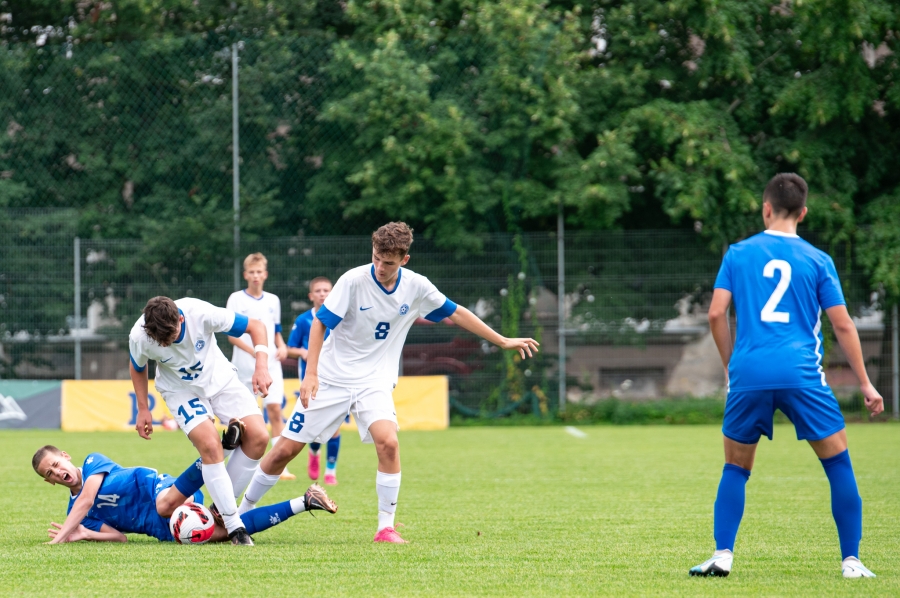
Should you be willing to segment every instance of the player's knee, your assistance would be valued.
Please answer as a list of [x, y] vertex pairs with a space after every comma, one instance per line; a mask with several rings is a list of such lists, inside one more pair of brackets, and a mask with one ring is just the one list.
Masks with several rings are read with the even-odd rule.
[[241, 448], [246, 455], [251, 458], [260, 458], [264, 453], [269, 440], [268, 434], [264, 425], [254, 419], [249, 422], [245, 422], [246, 426], [244, 434], [241, 443]]
[[376, 451], [380, 457], [390, 459], [396, 459], [399, 454], [399, 442], [396, 436], [390, 436], [376, 441]]

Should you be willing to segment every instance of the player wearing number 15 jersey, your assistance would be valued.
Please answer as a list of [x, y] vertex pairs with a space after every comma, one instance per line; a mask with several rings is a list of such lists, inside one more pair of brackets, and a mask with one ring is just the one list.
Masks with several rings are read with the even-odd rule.
[[[393, 527], [401, 477], [396, 413], [391, 393], [398, 379], [399, 360], [406, 335], [417, 317], [438, 321], [448, 318], [461, 327], [505, 349], [517, 350], [523, 359], [538, 349], [534, 339], [509, 339], [499, 335], [468, 310], [448, 299], [426, 278], [404, 268], [410, 258], [408, 252], [413, 239], [411, 230], [405, 223], [389, 223], [373, 233], [372, 263], [350, 270], [340, 278], [318, 312], [311, 326], [306, 371], [297, 403], [279, 442], [265, 457], [246, 492], [240, 507], [241, 514], [252, 508], [267, 490], [276, 483], [283, 468], [309, 443], [326, 441], [338, 428], [348, 413], [354, 413], [362, 442], [375, 443], [378, 460], [376, 483], [379, 516], [375, 542], [405, 543]], [[324, 341], [326, 327], [332, 331]]]
[[[807, 440], [820, 459], [831, 486], [832, 510], [839, 536], [843, 577], [871, 577], [875, 576], [857, 558], [862, 532], [862, 505], [848, 451], [843, 417], [823, 373], [821, 315], [824, 310], [859, 382], [868, 409], [874, 416], [883, 410], [882, 398], [868, 380], [856, 328], [848, 313], [832, 259], [796, 235], [797, 224], [806, 216], [807, 184], [796, 173], [776, 175], [765, 188], [762, 215], [767, 230], [731, 247], [722, 262], [709, 311], [710, 327], [726, 370], [729, 388], [723, 425], [725, 464], [714, 509], [714, 534], [717, 548], [712, 558], [690, 570], [691, 575], [727, 576], [731, 570], [735, 540], [744, 509], [745, 489], [761, 435], [772, 438], [774, 410], [780, 409], [794, 425], [798, 440]], [[734, 298], [738, 335], [733, 350], [726, 312]]]

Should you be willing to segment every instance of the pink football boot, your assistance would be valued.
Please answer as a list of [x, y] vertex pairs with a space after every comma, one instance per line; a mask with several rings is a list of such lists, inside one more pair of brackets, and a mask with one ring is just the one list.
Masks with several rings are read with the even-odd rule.
[[407, 543], [393, 527], [386, 527], [376, 533], [374, 538], [374, 542], [382, 542], [403, 544]]
[[309, 454], [308, 469], [308, 474], [311, 480], [318, 480], [320, 472], [320, 457], [318, 454], [314, 454], [310, 452]]

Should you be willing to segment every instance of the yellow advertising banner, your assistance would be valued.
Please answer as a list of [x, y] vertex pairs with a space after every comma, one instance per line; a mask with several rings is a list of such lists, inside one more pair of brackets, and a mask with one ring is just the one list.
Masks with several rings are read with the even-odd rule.
[[[134, 429], [137, 412], [137, 404], [132, 385], [130, 380], [103, 381], [98, 380], [82, 381], [67, 380], [62, 382], [61, 413], [61, 428], [66, 431], [126, 431]], [[394, 401], [401, 430], [435, 430], [446, 429], [449, 425], [449, 408], [448, 381], [445, 376], [417, 376], [413, 377], [401, 377], [393, 393]], [[162, 431], [169, 428], [177, 429], [172, 416], [151, 380], [149, 385], [150, 405], [155, 431]], [[299, 379], [285, 379], [286, 396], [283, 405], [285, 417], [290, 414], [298, 396], [300, 383]], [[343, 425], [344, 429], [357, 429], [351, 415], [351, 423]]]

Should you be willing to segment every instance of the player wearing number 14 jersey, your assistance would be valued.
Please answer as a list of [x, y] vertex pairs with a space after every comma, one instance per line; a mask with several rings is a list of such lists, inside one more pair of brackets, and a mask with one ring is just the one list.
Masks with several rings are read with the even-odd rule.
[[[404, 268], [410, 258], [408, 254], [413, 232], [405, 223], [389, 223], [374, 232], [372, 263], [350, 270], [342, 276], [324, 302], [311, 326], [306, 371], [297, 403], [279, 442], [263, 459], [240, 504], [240, 513], [246, 513], [276, 483], [282, 470], [308, 443], [325, 441], [332, 437], [348, 413], [354, 414], [362, 441], [375, 444], [378, 461], [376, 488], [378, 499], [378, 529], [375, 542], [405, 543], [393, 527], [401, 480], [397, 418], [391, 393], [397, 381], [400, 356], [406, 336], [415, 319], [420, 316], [435, 322], [448, 318], [461, 327], [505, 349], [517, 350], [523, 359], [537, 350], [537, 342], [527, 338], [510, 339], [499, 335], [468, 310], [445, 297], [428, 279]], [[332, 331], [324, 341], [326, 327]]]
[[[866, 406], [874, 416], [883, 410], [883, 400], [868, 379], [855, 326], [848, 313], [832, 259], [796, 235], [797, 224], [806, 216], [807, 184], [797, 174], [777, 174], [765, 188], [762, 215], [767, 230], [731, 247], [722, 262], [709, 311], [710, 327], [726, 370], [729, 388], [723, 425], [725, 463], [714, 508], [714, 534], [717, 547], [713, 557], [690, 570], [690, 575], [727, 576], [731, 570], [735, 540], [744, 509], [745, 490], [761, 435], [772, 438], [774, 410], [780, 409], [794, 425], [798, 440], [807, 440], [820, 459], [831, 487], [831, 503], [840, 543], [843, 577], [875, 577], [858, 559], [862, 528], [862, 505], [848, 451], [843, 417], [822, 369], [823, 345], [821, 316], [824, 309], [850, 365], [859, 380]], [[738, 335], [733, 350], [727, 312], [734, 298]]]

